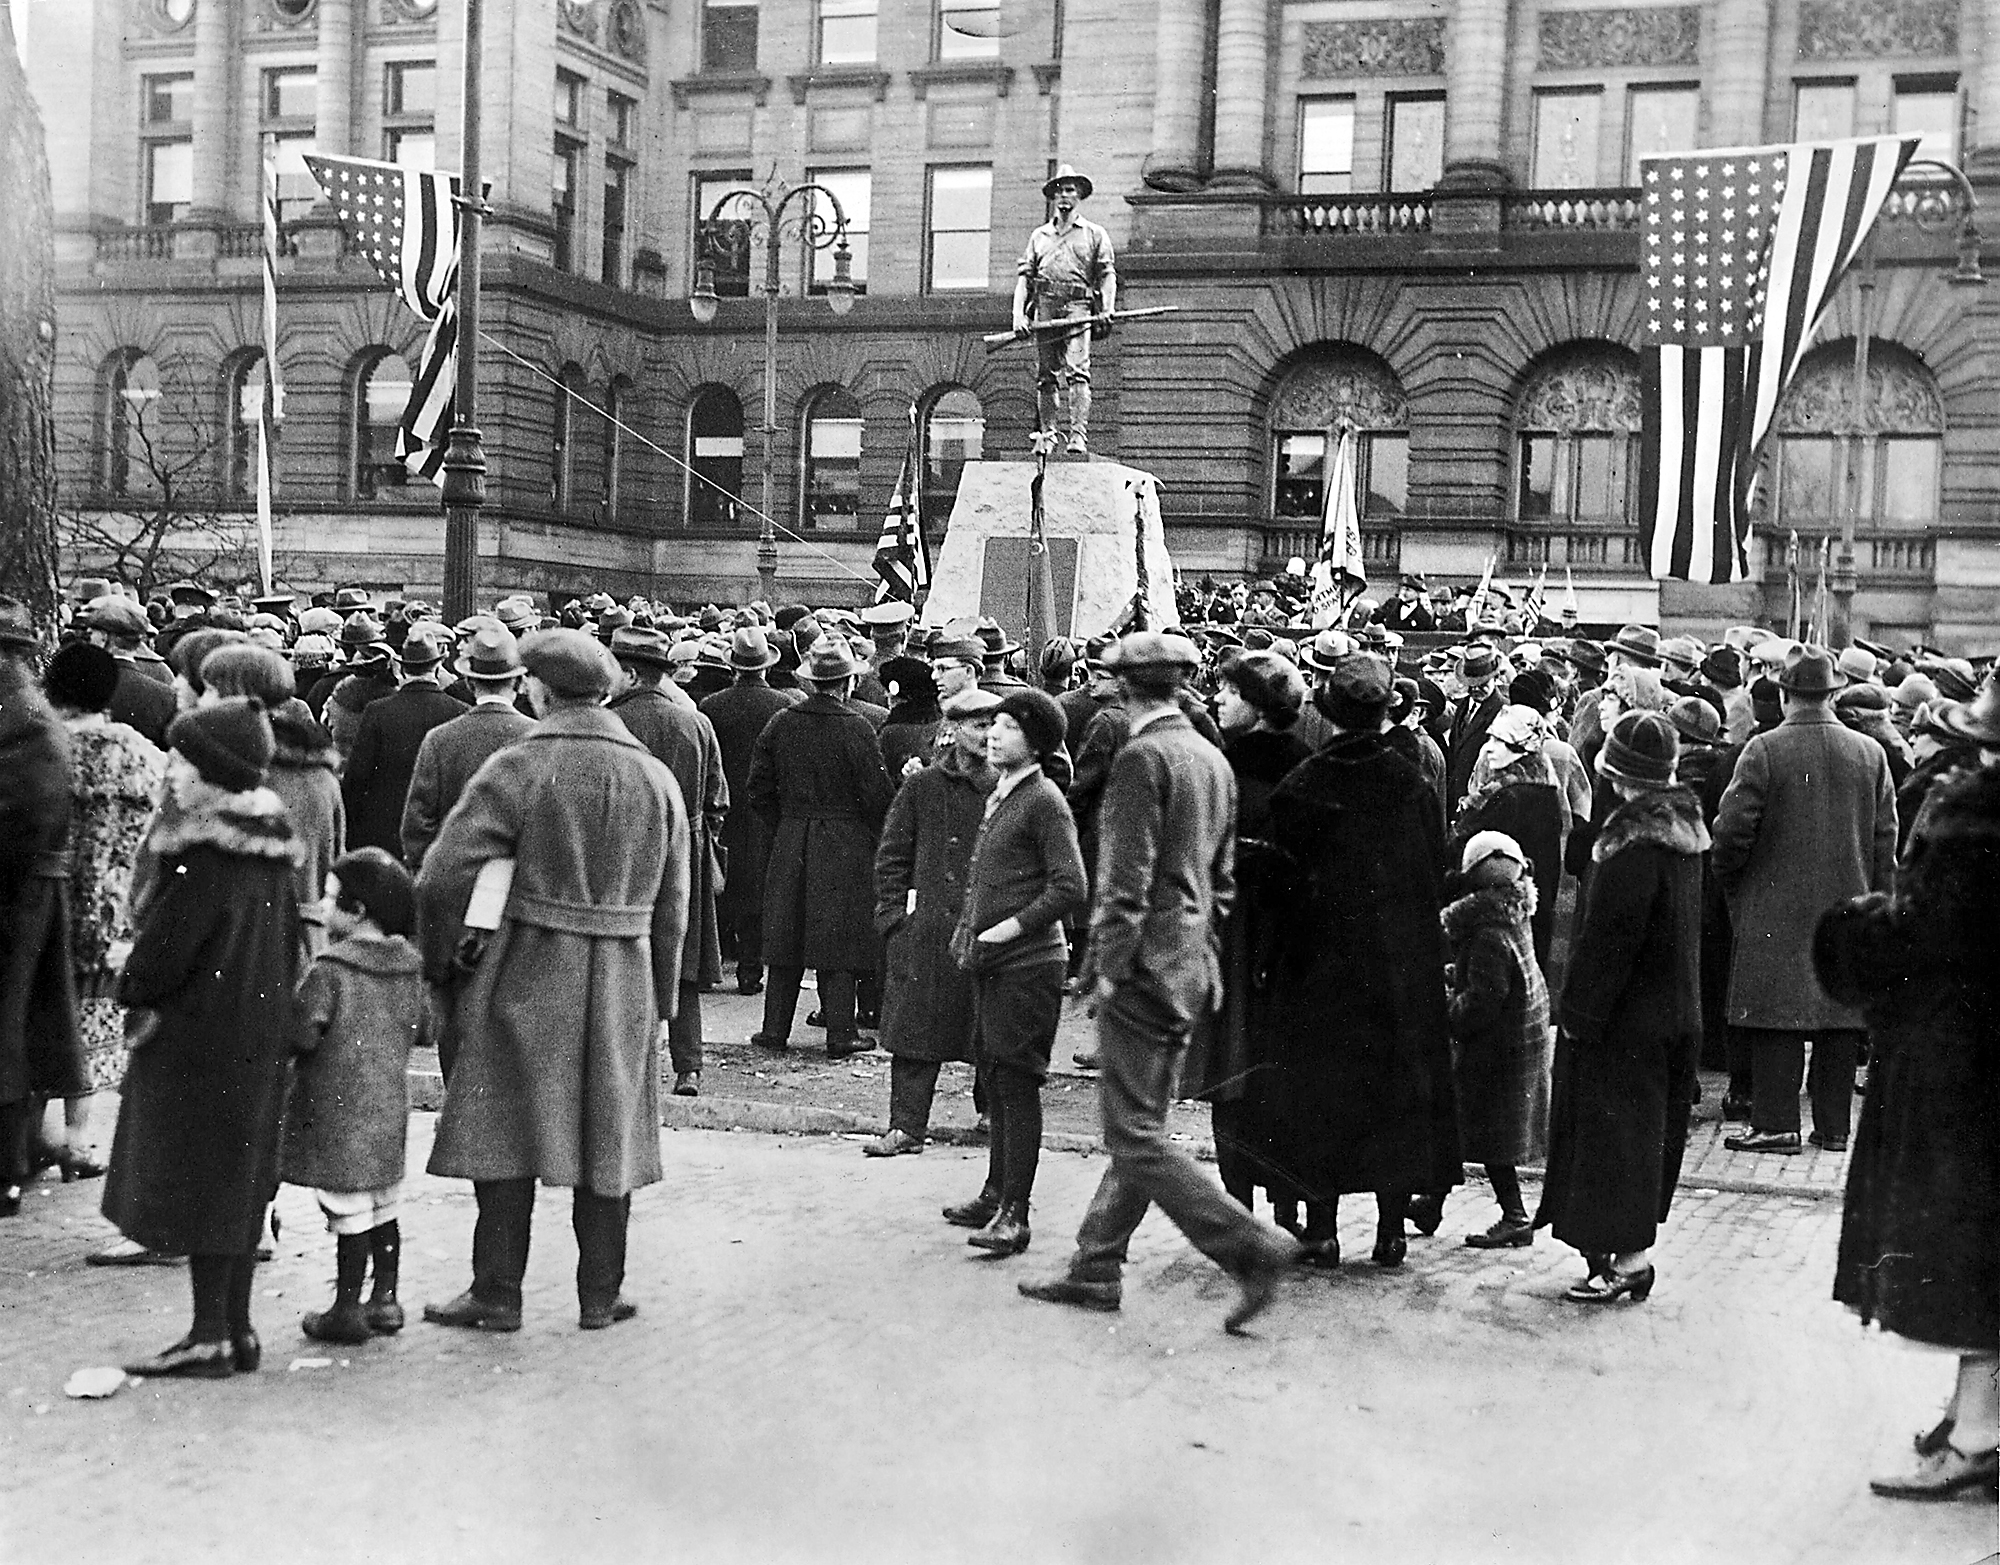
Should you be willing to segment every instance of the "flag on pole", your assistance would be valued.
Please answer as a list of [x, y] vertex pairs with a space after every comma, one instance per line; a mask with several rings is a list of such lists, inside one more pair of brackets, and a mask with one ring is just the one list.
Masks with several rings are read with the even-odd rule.
[[410, 398], [399, 425], [395, 452], [412, 473], [441, 484], [443, 461], [453, 415], [458, 341], [456, 296], [460, 226], [457, 178], [359, 158], [309, 155], [304, 159], [353, 243], [413, 312], [431, 325], [414, 374]]
[[1760, 445], [1821, 316], [1919, 141], [1915, 138], [1880, 137], [1642, 158], [1642, 280], [1646, 311], [1641, 364], [1641, 534], [1652, 577], [1724, 584], [1748, 577], [1749, 490]]
[[263, 594], [273, 593], [274, 574], [273, 505], [275, 482], [274, 463], [278, 420], [282, 417], [278, 346], [276, 265], [280, 242], [278, 212], [276, 138], [267, 134], [261, 141], [262, 331], [264, 362], [257, 425], [257, 462], [256, 485], [259, 574]]
[[909, 409], [909, 433], [896, 487], [878, 539], [872, 567], [880, 578], [873, 601], [878, 603], [896, 599], [916, 604], [919, 593], [929, 588], [930, 564], [921, 521], [921, 468], [915, 403]]
[[1565, 590], [1559, 612], [1562, 625], [1566, 628], [1573, 628], [1580, 622], [1580, 610], [1570, 567], [1566, 563], [1565, 572]]
[[1357, 455], [1358, 437], [1355, 427], [1344, 420], [1337, 425], [1335, 447], [1323, 491], [1323, 510], [1320, 558], [1312, 570], [1311, 623], [1318, 630], [1334, 624], [1345, 605], [1346, 584], [1351, 581], [1357, 589], [1365, 585], [1366, 575], [1357, 496], [1358, 465]]
[[1795, 641], [1800, 639], [1804, 616], [1803, 588], [1800, 571], [1799, 538], [1795, 528], [1788, 533], [1785, 561], [1788, 598], [1787, 638]]

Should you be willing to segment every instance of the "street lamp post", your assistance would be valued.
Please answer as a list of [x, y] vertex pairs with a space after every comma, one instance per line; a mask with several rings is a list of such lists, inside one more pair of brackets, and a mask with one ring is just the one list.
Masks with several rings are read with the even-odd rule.
[[479, 322], [481, 220], [486, 211], [480, 166], [482, 31], [481, 0], [466, 0], [463, 76], [462, 167], [458, 204], [461, 222], [457, 299], [458, 325], [454, 415], [443, 466], [442, 499], [446, 517], [443, 598], [446, 621], [453, 624], [477, 610], [479, 512], [484, 503], [487, 466], [477, 421], [476, 363]]
[[[835, 195], [812, 181], [788, 188], [774, 177], [762, 190], [741, 188], [726, 192], [716, 200], [701, 231], [696, 284], [689, 302], [695, 320], [705, 326], [715, 321], [720, 303], [715, 288], [716, 260], [723, 247], [716, 230], [726, 209], [740, 203], [753, 230], [761, 227], [765, 244], [763, 416], [761, 458], [761, 526], [757, 552], [760, 593], [765, 603], [774, 603], [778, 548], [772, 507], [775, 457], [778, 302], [781, 279], [781, 238], [797, 238], [810, 252], [832, 248], [835, 272], [827, 287], [828, 304], [837, 316], [847, 314], [855, 298], [845, 213]], [[832, 207], [831, 225], [819, 212], [813, 197], [823, 197]], [[802, 196], [807, 198], [795, 212], [787, 212]]]
[[[1856, 309], [1853, 381], [1853, 434], [1848, 438], [1845, 465], [1846, 504], [1842, 508], [1842, 529], [1832, 577], [1833, 620], [1828, 637], [1838, 647], [1851, 642], [1853, 602], [1858, 586], [1857, 531], [1864, 503], [1862, 457], [1870, 411], [1869, 367], [1875, 263], [1872, 240], [1865, 242], [1861, 266], [1856, 276]], [[1922, 158], [1907, 165], [1904, 172], [1933, 170], [1945, 177], [1940, 181], [1926, 180], [1909, 192], [1907, 207], [1894, 215], [1908, 217], [1922, 231], [1935, 232], [1953, 224], [1957, 261], [1949, 283], [1959, 287], [1978, 287], [1985, 283], [1979, 261], [1981, 239], [1975, 219], [1976, 195], [1967, 177], [1956, 165]]]

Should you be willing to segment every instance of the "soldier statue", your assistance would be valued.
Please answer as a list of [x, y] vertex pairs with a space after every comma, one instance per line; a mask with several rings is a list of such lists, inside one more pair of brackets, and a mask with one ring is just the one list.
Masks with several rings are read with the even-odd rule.
[[1062, 330], [1059, 322], [1109, 316], [1116, 308], [1117, 282], [1112, 244], [1105, 229], [1080, 215], [1077, 208], [1094, 190], [1091, 180], [1064, 163], [1042, 189], [1054, 207], [1054, 218], [1033, 230], [1019, 264], [1013, 302], [1013, 332], [1034, 335], [1038, 357], [1036, 453], [1044, 456], [1056, 449], [1062, 413], [1068, 416], [1066, 451], [1072, 457], [1088, 457], [1092, 336], [1109, 334], [1109, 320]]

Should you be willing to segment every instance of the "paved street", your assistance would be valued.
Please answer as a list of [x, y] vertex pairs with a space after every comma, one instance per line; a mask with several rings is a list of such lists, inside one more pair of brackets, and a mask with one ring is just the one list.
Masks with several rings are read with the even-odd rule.
[[[1486, 1257], [1458, 1243], [1491, 1216], [1481, 1187], [1461, 1193], [1401, 1274], [1367, 1264], [1371, 1203], [1351, 1199], [1342, 1238], [1354, 1259], [1336, 1275], [1297, 1275], [1250, 1340], [1219, 1330], [1232, 1289], [1156, 1216], [1140, 1232], [1122, 1315], [1090, 1315], [1022, 1301], [1012, 1283], [1057, 1264], [1103, 1160], [1060, 1152], [1046, 1158], [1029, 1255], [999, 1264], [975, 1259], [935, 1209], [977, 1187], [982, 1164], [970, 1148], [873, 1163], [849, 1139], [667, 1130], [667, 1179], [635, 1199], [629, 1291], [644, 1313], [607, 1334], [576, 1331], [566, 1196], [544, 1196], [522, 1334], [493, 1338], [422, 1326], [356, 1350], [324, 1349], [298, 1336], [297, 1314], [325, 1301], [333, 1253], [308, 1200], [286, 1191], [284, 1243], [259, 1278], [265, 1371], [226, 1382], [129, 1385], [107, 1404], [65, 1399], [69, 1372], [158, 1348], [185, 1327], [185, 1277], [179, 1269], [87, 1270], [81, 1258], [105, 1238], [94, 1184], [41, 1184], [0, 1240], [0, 1555], [10, 1560], [930, 1560], [1795, 1561], [1957, 1565], [1995, 1548], [1995, 1508], [1982, 1499], [1922, 1508], [1871, 1499], [1864, 1485], [1942, 1402], [1950, 1363], [1862, 1333], [1826, 1296], [1838, 1226], [1837, 1202], [1717, 1191], [1685, 1197], [1656, 1251], [1662, 1281], [1649, 1304], [1589, 1314], [1555, 1297], [1580, 1268], [1558, 1245]], [[466, 1186], [419, 1177], [406, 1222], [406, 1299], [454, 1294], [465, 1281], [473, 1206]], [[416, 1116], [411, 1157], [421, 1167], [432, 1121]]]

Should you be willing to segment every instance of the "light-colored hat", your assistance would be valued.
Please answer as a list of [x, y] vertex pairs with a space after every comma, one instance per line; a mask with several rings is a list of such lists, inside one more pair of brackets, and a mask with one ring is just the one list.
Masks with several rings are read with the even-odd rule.
[[1078, 172], [1071, 164], [1061, 163], [1057, 170], [1044, 184], [1042, 189], [1045, 199], [1053, 199], [1059, 186], [1065, 183], [1073, 183], [1079, 186], [1079, 199], [1088, 199], [1094, 191], [1094, 185], [1088, 177]]
[[1464, 845], [1460, 867], [1461, 874], [1466, 874], [1489, 858], [1500, 857], [1508, 859], [1525, 869], [1530, 868], [1530, 863], [1519, 843], [1511, 835], [1495, 830], [1484, 830], [1474, 834]]

